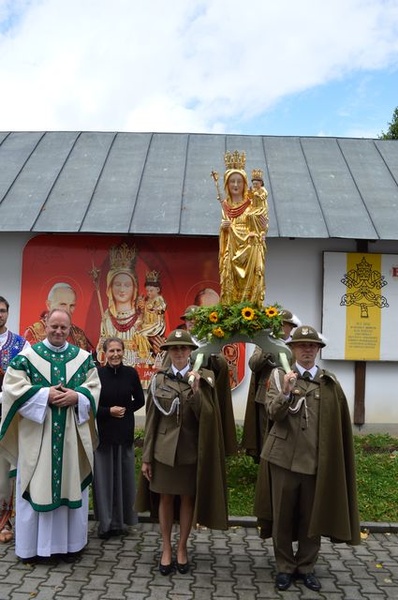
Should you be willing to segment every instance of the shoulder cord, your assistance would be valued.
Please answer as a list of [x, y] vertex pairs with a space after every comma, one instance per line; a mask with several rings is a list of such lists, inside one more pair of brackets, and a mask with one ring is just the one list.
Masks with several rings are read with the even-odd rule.
[[[304, 395], [298, 399], [294, 407], [290, 405], [288, 409], [292, 414], [297, 414], [300, 410], [304, 402], [304, 409], [305, 419], [308, 426], [308, 410], [306, 400], [306, 396]], [[279, 372], [276, 368], [274, 371], [274, 377], [275, 383], [279, 393], [282, 393], [282, 390], [279, 377]]]
[[162, 407], [159, 401], [156, 396], [155, 392], [156, 388], [156, 374], [151, 381], [151, 390], [153, 401], [158, 410], [165, 416], [172, 416], [176, 411], [177, 415], [177, 421], [178, 421], [180, 409], [180, 400], [178, 394], [173, 400], [170, 409], [168, 411]]

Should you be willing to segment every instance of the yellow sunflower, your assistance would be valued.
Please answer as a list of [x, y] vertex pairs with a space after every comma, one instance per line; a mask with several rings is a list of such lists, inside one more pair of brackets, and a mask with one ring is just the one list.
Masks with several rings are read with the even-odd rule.
[[217, 327], [212, 330], [213, 335], [214, 335], [219, 338], [223, 338], [225, 335], [225, 334], [221, 327]]
[[210, 313], [208, 319], [213, 323], [217, 323], [218, 321], [218, 315], [216, 311], [214, 311]]
[[266, 316], [271, 318], [276, 316], [278, 315], [278, 311], [276, 307], [272, 306], [270, 306], [266, 308], [265, 311]]
[[241, 313], [242, 317], [246, 320], [253, 320], [255, 316], [255, 312], [252, 308], [248, 307], [244, 307], [241, 311]]

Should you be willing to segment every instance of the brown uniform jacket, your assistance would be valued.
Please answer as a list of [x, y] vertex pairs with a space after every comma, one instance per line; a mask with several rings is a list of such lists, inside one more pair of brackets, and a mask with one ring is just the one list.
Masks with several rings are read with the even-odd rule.
[[[142, 461], [151, 463], [154, 459], [169, 466], [197, 463], [198, 453], [198, 425], [201, 408], [201, 399], [199, 393], [193, 394], [186, 376], [181, 382], [176, 380], [170, 368], [165, 372], [160, 372], [154, 377], [156, 398], [162, 408], [169, 412], [174, 398], [179, 397], [180, 401], [178, 409], [168, 416], [163, 414], [156, 405], [153, 399], [152, 385], [149, 390], [146, 406], [145, 432]], [[214, 376], [211, 372], [210, 385], [214, 385]]]
[[[200, 369], [200, 388], [194, 395], [188, 383], [183, 384], [172, 379], [169, 372], [160, 371], [155, 376], [156, 394], [163, 408], [167, 409], [177, 392], [181, 390], [186, 402], [191, 405], [189, 419], [196, 415], [198, 426], [195, 449], [192, 445], [193, 440], [188, 440], [188, 422], [184, 422], [185, 410], [178, 420], [175, 413], [170, 417], [164, 416], [153, 401], [151, 389], [149, 390], [146, 407], [146, 418], [143, 457], [143, 462], [152, 462], [153, 458], [170, 465], [175, 465], [175, 459], [193, 462], [197, 461], [197, 478], [194, 522], [215, 529], [228, 529], [225, 453], [220, 413], [214, 381], [214, 373], [206, 369]], [[141, 475], [139, 483], [135, 508], [139, 512], [150, 511], [153, 517], [157, 518], [157, 494], [150, 493], [147, 482]], [[183, 459], [181, 450], [185, 446]], [[161, 442], [160, 437], [164, 438]]]
[[[318, 370], [315, 380], [307, 385], [315, 400], [315, 385], [319, 413], [317, 428], [313, 440], [317, 439], [316, 453], [312, 460], [316, 466], [316, 488], [308, 536], [320, 535], [329, 537], [334, 541], [346, 542], [353, 545], [360, 543], [360, 532], [357, 499], [355, 461], [351, 421], [348, 406], [343, 390], [333, 374], [325, 370]], [[293, 416], [288, 410], [290, 403], [284, 399], [276, 383], [276, 378], [283, 379], [283, 370], [277, 369], [272, 373], [266, 399], [269, 410], [268, 417], [274, 419], [264, 445], [257, 481], [254, 512], [258, 518], [263, 537], [272, 536], [272, 506], [268, 459], [286, 468], [295, 468], [297, 446], [294, 439], [305, 419], [303, 404], [299, 412]], [[308, 414], [309, 423], [316, 418], [315, 413]], [[294, 397], [292, 406], [296, 405]]]

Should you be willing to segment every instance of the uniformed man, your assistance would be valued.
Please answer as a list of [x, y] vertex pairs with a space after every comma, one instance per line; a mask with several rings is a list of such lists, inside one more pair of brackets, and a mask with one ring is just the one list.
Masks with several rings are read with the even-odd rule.
[[[314, 567], [318, 557], [322, 535], [328, 536], [335, 541], [360, 544], [359, 518], [357, 505], [354, 454], [350, 413], [344, 393], [335, 375], [316, 366], [316, 357], [320, 349], [326, 345], [324, 341], [313, 327], [302, 326], [297, 328], [288, 344], [293, 352], [295, 360], [290, 371], [286, 373], [280, 368], [274, 369], [270, 377], [266, 399], [266, 410], [272, 425], [263, 446], [256, 491], [255, 512], [262, 527], [263, 537], [272, 535], [277, 569], [276, 588], [281, 591], [287, 590], [295, 578], [301, 579], [306, 587], [314, 591], [320, 591], [321, 585], [314, 573]], [[298, 544], [295, 552], [292, 543], [297, 540]]]

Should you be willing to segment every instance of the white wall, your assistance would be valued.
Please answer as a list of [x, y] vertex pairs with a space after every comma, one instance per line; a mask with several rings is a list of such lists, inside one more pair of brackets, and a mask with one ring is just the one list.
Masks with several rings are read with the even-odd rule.
[[[266, 267], [266, 304], [277, 302], [297, 315], [304, 324], [309, 324], [321, 331], [322, 319], [322, 283], [323, 251], [357, 252], [354, 240], [309, 240], [269, 239]], [[398, 432], [398, 395], [396, 383], [398, 375], [397, 363], [367, 363], [365, 399], [366, 430]], [[31, 236], [27, 234], [2, 234], [0, 236], [0, 293], [10, 301], [10, 315], [8, 323], [11, 330], [19, 331], [19, 313], [21, 286], [21, 272], [23, 248]], [[324, 361], [320, 360], [318, 364], [335, 372], [345, 390], [352, 412], [353, 408], [354, 380], [354, 363], [343, 361]], [[239, 423], [243, 420], [248, 387], [251, 370], [247, 368], [244, 380], [233, 393], [235, 417]], [[377, 242], [369, 245], [369, 251], [383, 253], [398, 253], [398, 242]]]
[[12, 331], [19, 332], [19, 320], [21, 292], [22, 256], [24, 247], [28, 241], [32, 236], [29, 234], [13, 233], [0, 233], [0, 295], [6, 298], [10, 304], [10, 308], [7, 326]]

